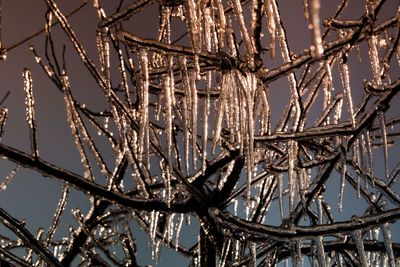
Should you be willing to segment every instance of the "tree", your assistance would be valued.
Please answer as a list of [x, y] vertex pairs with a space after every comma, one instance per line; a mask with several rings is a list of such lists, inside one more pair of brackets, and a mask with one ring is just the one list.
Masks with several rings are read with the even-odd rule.
[[[67, 18], [83, 8], [88, 1], [69, 14], [64, 14], [53, 0], [45, 0], [47, 5], [44, 60], [34, 46], [29, 47], [40, 66], [64, 99], [68, 121], [84, 170], [80, 173], [60, 167], [41, 157], [38, 143], [33, 80], [30, 69], [23, 69], [26, 110], [31, 149], [28, 153], [1, 143], [0, 154], [4, 160], [15, 163], [15, 167], [0, 185], [1, 190], [13, 182], [13, 176], [23, 167], [52, 178], [64, 184], [51, 227], [39, 229], [36, 236], [12, 212], [0, 209], [1, 223], [15, 235], [1, 235], [0, 257], [3, 262], [24, 266], [36, 265], [69, 266], [80, 256], [82, 266], [138, 265], [135, 236], [132, 226], [133, 220], [148, 234], [153, 258], [157, 260], [160, 246], [170, 247], [189, 259], [192, 266], [270, 266], [290, 261], [295, 267], [310, 263], [314, 266], [398, 266], [400, 262], [399, 236], [394, 230], [400, 217], [400, 198], [397, 180], [400, 170], [400, 163], [397, 159], [399, 121], [398, 94], [400, 90], [399, 5], [392, 1], [337, 1], [335, 9], [324, 9], [325, 3], [315, 0], [302, 0], [309, 45], [300, 53], [292, 49], [281, 8], [276, 0], [231, 1], [155, 0], [121, 1], [110, 4], [95, 0], [92, 7], [99, 14], [96, 30], [98, 59], [91, 58]], [[61, 54], [58, 39], [52, 35], [57, 24], [62, 29], [88, 72], [87, 79], [94, 79], [99, 96], [105, 98], [103, 110], [81, 102], [71, 80], [65, 46]], [[90, 197], [91, 207], [86, 215], [76, 208], [71, 212], [78, 226], [63, 234], [64, 239], [55, 238], [56, 230], [61, 231], [61, 217], [70, 211], [65, 210], [71, 190], [80, 190]], [[129, 19], [154, 6], [159, 8], [158, 36], [154, 39], [144, 38], [133, 32], [135, 27]], [[191, 240], [191, 247], [185, 246], [180, 232], [189, 219], [198, 221], [197, 240]], [[278, 89], [290, 93], [283, 111], [274, 111]], [[8, 114], [6, 96], [1, 102], [1, 134], [5, 133]], [[363, 210], [347, 210], [345, 200], [351, 194]], [[176, 40], [174, 30], [183, 26], [186, 32]], [[354, 17], [356, 4], [365, 12], [359, 17]], [[362, 81], [357, 75], [357, 68], [363, 68]], [[10, 47], [3, 50], [4, 65]], [[112, 12], [102, 8], [114, 4]], [[320, 22], [322, 12], [330, 14]], [[26, 248], [25, 254], [17, 248]]]

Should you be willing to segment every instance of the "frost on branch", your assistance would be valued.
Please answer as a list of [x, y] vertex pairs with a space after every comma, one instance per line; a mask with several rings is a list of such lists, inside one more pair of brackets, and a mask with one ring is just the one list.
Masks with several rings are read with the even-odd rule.
[[[344, 0], [332, 11], [323, 0], [303, 0], [299, 10], [304, 11], [297, 27], [304, 25], [308, 38], [295, 40], [288, 28], [287, 8], [295, 7], [276, 0], [224, 1], [138, 0], [120, 4], [97, 0], [89, 9], [97, 13], [97, 28], [93, 29], [97, 51], [90, 51], [92, 46], [81, 42], [79, 32], [53, 0], [45, 0], [49, 10], [45, 27], [46, 51], [42, 57], [32, 45], [31, 50], [44, 75], [53, 82], [65, 104], [65, 113], [80, 160], [82, 173], [73, 173], [39, 157], [36, 120], [33, 81], [29, 69], [23, 71], [26, 111], [31, 147], [29, 154], [0, 143], [0, 156], [16, 164], [0, 182], [0, 192], [12, 184], [22, 166], [64, 183], [52, 221], [34, 235], [12, 215], [0, 209], [1, 222], [17, 236], [1, 236], [0, 257], [16, 265], [70, 265], [76, 260], [85, 265], [143, 266], [137, 247], [141, 245], [133, 221], [148, 235], [149, 253], [155, 263], [162, 262], [162, 248], [167, 247], [186, 258], [191, 266], [273, 266], [286, 262], [298, 267], [309, 263], [315, 266], [396, 266], [400, 264], [400, 239], [395, 235], [400, 215], [400, 197], [398, 193], [400, 117], [398, 106], [400, 86], [399, 65], [399, 5], [393, 1], [366, 1], [362, 17], [350, 17], [354, 3]], [[87, 71], [87, 79], [92, 79], [103, 104], [101, 108], [82, 101], [67, 57], [57, 54], [60, 44], [52, 29], [56, 24], [60, 26]], [[153, 25], [155, 39], [140, 36], [133, 20], [148, 9], [159, 10], [159, 25]], [[86, 215], [81, 209], [66, 210], [71, 187], [89, 196], [91, 208]], [[0, 138], [7, 133], [5, 127], [9, 111], [3, 106], [0, 111]], [[72, 215], [77, 225], [62, 234], [62, 216]], [[15, 248], [26, 248], [26, 255], [18, 255]], [[83, 15], [85, 3], [74, 11]]]

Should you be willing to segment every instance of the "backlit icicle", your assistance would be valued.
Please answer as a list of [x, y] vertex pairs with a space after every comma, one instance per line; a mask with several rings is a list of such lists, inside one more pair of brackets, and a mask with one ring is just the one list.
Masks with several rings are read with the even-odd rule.
[[383, 147], [384, 156], [385, 166], [385, 175], [388, 180], [389, 176], [389, 166], [388, 160], [389, 162], [388, 147], [388, 142], [387, 135], [385, 112], [380, 112], [381, 122], [381, 131]]
[[229, 71], [228, 73], [224, 73], [222, 77], [222, 82], [219, 99], [218, 100], [218, 106], [217, 115], [215, 121], [214, 134], [212, 144], [212, 154], [214, 155], [215, 153], [216, 145], [219, 140], [221, 134], [223, 117], [225, 110], [225, 108], [226, 104], [225, 104], [227, 96], [225, 95], [231, 90], [229, 90], [232, 86], [233, 84], [231, 74]]
[[251, 39], [244, 19], [243, 12], [240, 0], [231, 0], [232, 6], [236, 16], [237, 22], [239, 25], [240, 30], [242, 38], [244, 42], [248, 54], [251, 58], [253, 56], [255, 52], [254, 50], [254, 46]]
[[166, 113], [165, 115], [166, 119], [166, 126], [167, 148], [167, 155], [168, 163], [167, 167], [168, 169], [166, 173], [167, 199], [169, 205], [171, 198], [171, 190], [170, 181], [172, 169], [173, 163], [172, 165], [173, 141], [173, 116], [172, 109], [173, 111], [172, 102], [171, 82], [169, 76], [165, 75], [162, 80], [163, 80], [163, 91], [165, 103], [165, 107]]
[[294, 208], [295, 202], [296, 189], [297, 177], [295, 167], [296, 169], [297, 159], [297, 151], [298, 149], [297, 142], [293, 140], [289, 140], [288, 143], [288, 166], [289, 186], [289, 207], [291, 212]]
[[150, 167], [149, 150], [149, 92], [148, 94], [149, 86], [148, 59], [147, 50], [143, 47], [139, 52], [139, 56], [141, 69], [143, 77], [142, 83], [141, 100], [141, 120], [139, 136], [139, 151], [138, 158], [140, 162], [142, 159], [142, 155], [144, 155], [146, 164], [148, 169]]
[[380, 63], [377, 46], [378, 48], [378, 36], [374, 33], [369, 39], [368, 37], [369, 55], [372, 69], [374, 78], [374, 82], [379, 85], [383, 84], [382, 83], [381, 74]]
[[5, 107], [1, 107], [0, 112], [0, 141], [1, 141], [5, 128], [6, 123], [8, 118], [8, 109]]
[[361, 230], [357, 230], [353, 232], [352, 231], [352, 235], [358, 251], [358, 257], [360, 261], [361, 265], [361, 266], [365, 267], [369, 266], [367, 261], [367, 257], [365, 252], [364, 245], [363, 243]]
[[322, 203], [322, 197], [320, 194], [317, 198], [317, 202], [318, 214], [318, 222], [319, 224], [323, 224], [323, 216], [324, 218]]
[[1, 0], [0, 1], [0, 54], [1, 52], [0, 56], [0, 60], [6, 60], [7, 56], [6, 54], [6, 50], [3, 44], [2, 39], [2, 7]]
[[[271, 0], [272, 5], [273, 9], [274, 17], [277, 27], [278, 37], [279, 43], [281, 50], [282, 57], [285, 63], [291, 62], [290, 51], [288, 45], [285, 31], [281, 23], [281, 17], [278, 8], [276, 0]], [[297, 84], [295, 75], [292, 71], [288, 76], [289, 85], [291, 90], [291, 104], [295, 106], [293, 112], [294, 112], [293, 128], [296, 131], [299, 124], [301, 112], [300, 103], [300, 97], [297, 88]], [[276, 129], [278, 131], [282, 131], [284, 127], [285, 123], [284, 122], [286, 117], [282, 117], [282, 118], [278, 125]]]
[[311, 48], [311, 52], [314, 57], [319, 58], [323, 55], [324, 51], [322, 43], [321, 31], [320, 22], [319, 10], [320, 8], [320, 0], [309, 0], [309, 12], [310, 18], [309, 16], [310, 23], [308, 27], [312, 31], [312, 35], [313, 45]]
[[156, 238], [157, 228], [159, 217], [159, 211], [151, 211], [150, 216], [149, 234], [150, 242], [152, 249], [152, 255], [154, 259], [154, 248], [156, 244]]
[[342, 169], [341, 177], [340, 188], [339, 199], [338, 206], [339, 212], [342, 212], [343, 204], [343, 198], [345, 182], [346, 172], [347, 172], [346, 155], [348, 153], [344, 152], [343, 151], [342, 158], [343, 156]]
[[372, 144], [370, 135], [370, 131], [368, 129], [365, 133], [367, 149], [368, 153], [369, 165], [369, 174], [372, 178], [372, 186], [374, 186], [375, 185], [374, 172], [373, 156], [372, 149]]
[[385, 224], [381, 225], [381, 227], [380, 227], [382, 231], [384, 243], [385, 243], [386, 253], [388, 257], [389, 265], [391, 267], [396, 267], [394, 253], [392, 243], [391, 233], [389, 225], [390, 224], [386, 222]]
[[39, 157], [39, 154], [37, 146], [37, 136], [36, 138], [37, 129], [35, 117], [35, 112], [34, 107], [35, 101], [34, 101], [32, 81], [31, 73], [29, 69], [25, 68], [23, 72], [24, 85], [25, 95], [26, 113], [26, 117], [28, 124], [30, 132], [30, 136], [31, 152], [34, 157], [37, 158]]
[[189, 173], [189, 163], [190, 133], [189, 129], [191, 128], [191, 123], [190, 125], [191, 120], [192, 100], [192, 94], [189, 76], [188, 69], [187, 71], [186, 57], [182, 55], [179, 59], [179, 65], [181, 70], [182, 80], [185, 96], [183, 101], [184, 117], [184, 160], [185, 164], [186, 174], [187, 176]]
[[222, 0], [215, 0], [215, 4], [216, 6], [217, 12], [216, 12], [218, 20], [218, 25], [217, 29], [218, 35], [219, 40], [218, 41], [219, 50], [222, 51], [224, 47], [225, 31], [226, 25], [226, 21], [223, 4], [222, 5]]
[[187, 0], [189, 1], [185, 1], [185, 5], [187, 22], [189, 30], [189, 35], [190, 39], [195, 55], [194, 59], [196, 79], [200, 79], [200, 74], [199, 59], [198, 55], [201, 51], [201, 27], [200, 23], [201, 19], [199, 17], [197, 2], [193, 0]]
[[281, 218], [283, 221], [284, 217], [284, 210], [283, 193], [283, 178], [284, 174], [283, 173], [279, 173], [277, 176], [278, 182], [278, 187], [279, 203]]
[[181, 213], [178, 218], [177, 225], [176, 223], [175, 236], [175, 250], [178, 250], [179, 242], [179, 238], [182, 226], [185, 216], [185, 214], [183, 213]]
[[197, 88], [196, 81], [196, 74], [192, 72], [190, 82], [191, 80], [191, 87], [192, 91], [191, 95], [192, 97], [191, 101], [192, 121], [191, 129], [192, 131], [192, 159], [193, 169], [197, 169], [197, 132], [198, 102]]
[[[202, 172], [204, 173], [206, 169], [207, 150], [208, 130], [208, 120], [210, 105], [210, 92], [212, 85], [212, 72], [207, 70], [206, 75], [206, 97], [204, 97], [203, 104], [202, 129], [203, 127], [202, 140]], [[212, 19], [210, 13], [210, 8], [203, 8], [204, 31], [204, 40], [207, 51], [211, 52], [212, 44], [211, 39], [211, 27]]]
[[342, 58], [348, 55], [343, 54], [340, 56], [339, 63], [340, 74], [341, 78], [343, 87], [347, 100], [348, 109], [350, 116], [350, 120], [354, 128], [356, 125], [354, 114], [353, 102], [352, 100], [350, 84], [350, 79], [349, 70], [347, 65]]

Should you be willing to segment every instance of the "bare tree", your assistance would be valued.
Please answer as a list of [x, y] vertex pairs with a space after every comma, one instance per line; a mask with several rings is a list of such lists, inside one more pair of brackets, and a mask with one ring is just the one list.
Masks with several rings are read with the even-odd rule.
[[[386, 0], [367, 1], [357, 8], [364, 10], [362, 17], [342, 18], [351, 1], [341, 0], [327, 18], [320, 18], [325, 2], [317, 0], [303, 0], [304, 18], [308, 26], [310, 45], [298, 53], [292, 51], [278, 0], [228, 1], [161, 0], [115, 1], [115, 12], [108, 15], [99, 0], [90, 1], [98, 14], [97, 41], [99, 59], [91, 59], [68, 21], [69, 14], [63, 14], [53, 0], [45, 0], [48, 7], [44, 32], [46, 39], [45, 58], [31, 46], [38, 63], [64, 99], [68, 120], [84, 170], [80, 175], [41, 159], [38, 148], [34, 93], [30, 69], [23, 70], [27, 122], [32, 150], [28, 153], [0, 143], [0, 154], [3, 159], [15, 163], [15, 167], [2, 182], [0, 189], [4, 189], [21, 166], [65, 183], [51, 226], [33, 234], [8, 211], [0, 209], [0, 221], [15, 234], [17, 238], [1, 234], [0, 259], [18, 266], [68, 266], [79, 256], [82, 266], [137, 266], [135, 235], [131, 228], [134, 220], [148, 234], [153, 258], [157, 260], [160, 246], [170, 247], [191, 260], [190, 266], [274, 266], [282, 261], [299, 267], [309, 263], [316, 266], [400, 266], [399, 234], [391, 231], [400, 217], [400, 199], [397, 179], [400, 169], [398, 140], [399, 131], [400, 51], [400, 11], [398, 2]], [[62, 28], [88, 72], [87, 79], [94, 79], [106, 105], [101, 112], [81, 103], [69, 81], [69, 68], [64, 53], [57, 53], [60, 44], [52, 37], [55, 24]], [[71, 187], [91, 196], [91, 210], [85, 215], [77, 208], [71, 212], [79, 226], [67, 232], [60, 241], [55, 238], [68, 198]], [[133, 33], [129, 18], [154, 5], [159, 7], [158, 39], [146, 39]], [[199, 221], [198, 237], [189, 248], [182, 244], [181, 228], [189, 222], [190, 215]], [[345, 186], [354, 189], [348, 192], [356, 195], [366, 208], [350, 214], [343, 211]], [[271, 108], [275, 100], [273, 90], [287, 91], [291, 94], [281, 114]], [[185, 23], [186, 31], [177, 41], [171, 38], [176, 21]], [[356, 80], [353, 74], [360, 65], [368, 65], [363, 81]], [[3, 105], [0, 116], [1, 135], [6, 130], [7, 108]], [[13, 47], [2, 49], [4, 58]], [[27, 248], [23, 256], [17, 248]], [[122, 253], [113, 253], [117, 247]]]

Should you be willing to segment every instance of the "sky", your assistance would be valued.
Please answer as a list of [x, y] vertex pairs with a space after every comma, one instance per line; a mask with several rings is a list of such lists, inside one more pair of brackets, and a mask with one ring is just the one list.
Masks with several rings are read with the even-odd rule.
[[[25, 117], [24, 95], [22, 74], [23, 68], [29, 68], [32, 73], [38, 131], [38, 143], [40, 155], [44, 160], [77, 173], [83, 172], [78, 151], [74, 148], [75, 144], [67, 120], [63, 96], [45, 75], [36, 62], [34, 55], [29, 49], [29, 45], [33, 45], [40, 55], [44, 58], [44, 35], [42, 34], [13, 49], [8, 52], [6, 61], [0, 62], [0, 100], [7, 92], [11, 92], [4, 104], [9, 109], [9, 117], [2, 142], [7, 145], [29, 153], [29, 133]], [[34, 234], [39, 227], [49, 228], [62, 188], [61, 183], [27, 169], [21, 168], [6, 189], [0, 192], [0, 206], [16, 218], [27, 220], [26, 226]], [[46, 6], [44, 0], [2, 0], [2, 22], [1, 39], [3, 46], [10, 47], [32, 33], [44, 27]], [[56, 26], [53, 30], [56, 43], [56, 54], [61, 55], [62, 45], [66, 44], [66, 62], [71, 84], [74, 89], [74, 95], [83, 103], [95, 110], [104, 108], [105, 103], [93, 79], [88, 77], [88, 73], [60, 28]], [[279, 1], [291, 48], [297, 53], [309, 48], [312, 41], [301, 11], [301, 1], [285, 1]], [[69, 20], [78, 37], [85, 46], [89, 55], [98, 65], [95, 31], [98, 19], [90, 1], [86, 6]], [[158, 9], [156, 4], [131, 18], [128, 30], [146, 38], [153, 38], [157, 37]], [[287, 88], [287, 81], [278, 81], [271, 84], [271, 98], [278, 101], [272, 101], [273, 124], [276, 124], [290, 96], [288, 90], [278, 90], [283, 87]], [[371, 76], [370, 67], [365, 63], [352, 67], [352, 84], [360, 89], [353, 91], [356, 99], [361, 97], [362, 88], [360, 86], [362, 78]], [[139, 263], [143, 265], [152, 264], [146, 235], [136, 227]], [[84, 215], [90, 207], [89, 199], [81, 192], [72, 190], [66, 211], [79, 207]], [[350, 188], [345, 187], [345, 203], [352, 203], [345, 207], [344, 218], [349, 214], [361, 214], [364, 210]], [[176, 257], [174, 253], [164, 250], [159, 266], [180, 266], [189, 263], [184, 258]], [[364, 11], [357, 7], [359, 0], [351, 2], [350, 6], [343, 16], [346, 18], [358, 18]], [[322, 0], [321, 18], [331, 14], [336, 6], [337, 1]], [[4, 160], [0, 160], [0, 183], [16, 165]], [[61, 10], [66, 13], [79, 5], [82, 1], [74, 0], [57, 1]], [[56, 237], [68, 232], [68, 225], [77, 225], [71, 216], [65, 215]], [[400, 227], [398, 222], [392, 225], [393, 240], [400, 241]], [[173, 40], [186, 30], [184, 26], [177, 24], [172, 34]], [[390, 112], [398, 115], [400, 100], [397, 96]], [[101, 0], [109, 15], [113, 12], [110, 2]], [[195, 237], [189, 227], [185, 233], [189, 242]], [[339, 191], [337, 181], [331, 178], [329, 186]], [[383, 156], [376, 159], [381, 174], [383, 167]], [[398, 145], [389, 150], [396, 155], [400, 155]], [[395, 156], [390, 162], [391, 167], [398, 163]], [[270, 67], [274, 67], [279, 62], [271, 60]], [[0, 234], [8, 232], [0, 225]], [[333, 194], [330, 198], [334, 201], [337, 195]], [[396, 192], [400, 192], [400, 187], [396, 186]], [[198, 227], [194, 219], [193, 228]], [[388, 8], [384, 12], [394, 12]]]

